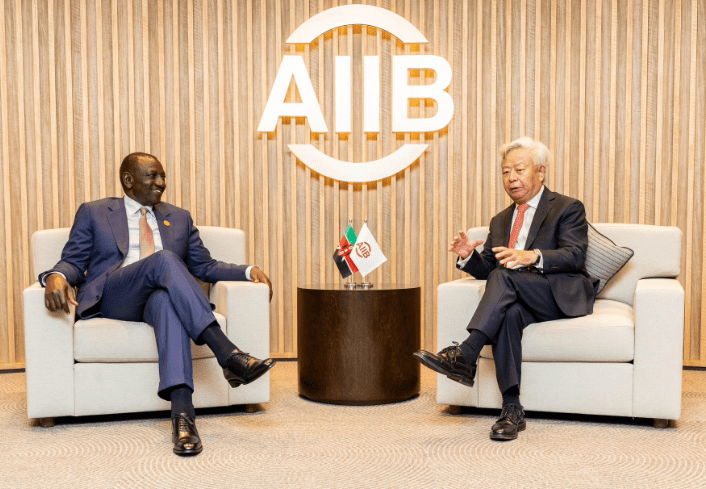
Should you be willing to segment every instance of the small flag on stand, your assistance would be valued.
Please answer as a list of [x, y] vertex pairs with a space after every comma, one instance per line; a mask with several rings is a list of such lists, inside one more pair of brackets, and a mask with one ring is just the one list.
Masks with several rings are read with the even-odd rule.
[[358, 269], [350, 256], [357, 239], [353, 228], [350, 223], [347, 229], [340, 241], [340, 245], [336, 250], [333, 256], [335, 262], [341, 274], [344, 279], [350, 276], [354, 273], [358, 271]]
[[358, 235], [352, 251], [349, 256], [357, 269], [364, 277], [374, 270], [387, 260], [376, 241], [372, 235], [365, 222]]

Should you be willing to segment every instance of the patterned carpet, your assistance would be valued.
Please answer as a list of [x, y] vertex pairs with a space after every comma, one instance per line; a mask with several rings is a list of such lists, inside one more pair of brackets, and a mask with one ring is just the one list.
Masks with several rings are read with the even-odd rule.
[[527, 430], [514, 442], [501, 443], [488, 440], [489, 429], [499, 413], [486, 411], [453, 415], [435, 402], [435, 375], [423, 371], [421, 397], [400, 404], [366, 407], [348, 407], [313, 403], [297, 396], [296, 362], [280, 362], [272, 372], [272, 400], [252, 415], [238, 409], [198, 412], [197, 424], [204, 443], [204, 452], [195, 458], [181, 458], [172, 454], [168, 413], [58, 420], [54, 428], [41, 428], [26, 419], [25, 373], [0, 374], [0, 432], [6, 448], [0, 459], [0, 488], [167, 488], [171, 487], [328, 488], [686, 488], [706, 487], [706, 371], [685, 371], [682, 417], [674, 427], [658, 431], [646, 420], [640, 420], [529, 413]]

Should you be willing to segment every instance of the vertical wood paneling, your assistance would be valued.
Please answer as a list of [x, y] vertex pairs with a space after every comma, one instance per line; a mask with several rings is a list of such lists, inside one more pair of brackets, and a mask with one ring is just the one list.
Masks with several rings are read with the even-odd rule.
[[42, 107], [40, 92], [39, 29], [38, 8], [37, 1], [33, 0], [31, 5], [32, 17], [32, 64], [33, 86], [33, 98], [31, 102], [34, 108], [33, 114], [34, 140], [35, 144], [34, 153], [35, 189], [35, 201], [32, 205], [36, 208], [37, 228], [44, 228], [44, 207], [43, 162], [41, 121], [42, 121], [40, 108]]
[[639, 167], [639, 173], [636, 177], [640, 183], [639, 186], [638, 223], [645, 224], [646, 206], [646, 187], [647, 147], [649, 138], [647, 132], [648, 120], [647, 116], [648, 96], [648, 62], [649, 6], [647, 2], [642, 2], [641, 8], [642, 14], [642, 20], [640, 25], [641, 37], [641, 73], [640, 84], [641, 88], [640, 99], [640, 118], [641, 124], [640, 139], [638, 143], [640, 148]]
[[[111, 26], [112, 44], [110, 48], [112, 56], [112, 81], [113, 115], [114, 150], [113, 161], [113, 165], [120, 165], [116, 162], [122, 161], [123, 156], [121, 146], [122, 136], [121, 132], [122, 124], [121, 118], [120, 87], [119, 53], [120, 53], [119, 43], [118, 22], [118, 9], [117, 2], [111, 2]], [[115, 195], [119, 195], [121, 187], [119, 183], [121, 177], [119, 174], [114, 185]], [[115, 173], [119, 173], [119, 170]]]
[[[572, 158], [570, 140], [572, 115], [571, 108], [571, 69], [572, 61], [571, 57], [572, 35], [572, 13], [571, 2], [565, 3], [565, 17], [564, 32], [565, 36], [564, 59], [564, 124], [562, 137], [563, 139], [564, 155], [563, 162], [570, 162]], [[557, 188], [558, 191], [569, 194], [570, 190], [570, 176], [573, 172], [567, 171], [563, 171], [563, 186]], [[579, 124], [583, 125], [585, 122], [585, 115], [580, 116]], [[583, 173], [583, 169], [579, 166], [578, 177]], [[583, 131], [579, 131], [579, 138], [581, 138], [580, 133]], [[580, 63], [581, 59], [576, 61]], [[581, 165], [581, 159], [578, 164]], [[588, 211], [589, 206], [586, 205]], [[568, 168], [563, 169], [568, 171]], [[581, 151], [584, 151], [582, 147]]]
[[633, 69], [634, 37], [635, 33], [634, 26], [634, 2], [627, 2], [626, 36], [627, 46], [625, 58], [626, 60], [625, 102], [624, 141], [624, 169], [623, 192], [623, 209], [622, 222], [630, 222], [631, 212], [630, 198], [632, 193], [628, 190], [632, 187], [632, 146], [633, 142], [632, 138], [633, 110]]
[[13, 217], [11, 208], [10, 175], [10, 153], [9, 132], [10, 116], [8, 106], [8, 89], [9, 63], [5, 62], [8, 58], [6, 23], [5, 9], [0, 9], [0, 54], [3, 64], [0, 68], [0, 122], [2, 126], [1, 138], [2, 146], [3, 208], [3, 229], [5, 250], [3, 254], [4, 262], [0, 267], [0, 271], [5, 275], [5, 283], [14, 285], [5, 287], [4, 301], [1, 311], [6, 315], [6, 327], [0, 329], [0, 337], [2, 344], [7, 346], [0, 351], [0, 364], [12, 366], [15, 362], [14, 354], [15, 348], [15, 337], [19, 332], [17, 328], [18, 324], [15, 320], [14, 296], [19, 280], [15, 280], [12, 265], [13, 250], [12, 231], [12, 225]]
[[[425, 0], [363, 0], [368, 4], [390, 9], [416, 25], [430, 42], [424, 45], [406, 45], [374, 27], [347, 27], [329, 32], [307, 46], [285, 46], [284, 41], [300, 23], [329, 7], [357, 2], [350, 0], [269, 0], [264, 2], [209, 0], [11, 0], [0, 7], [0, 168], [4, 191], [0, 204], [1, 279], [10, 285], [0, 297], [0, 369], [24, 365], [21, 290], [33, 281], [29, 241], [34, 230], [69, 225], [79, 203], [121, 193], [117, 168], [128, 151], [148, 151], [160, 156], [168, 171], [167, 201], [190, 209], [198, 224], [235, 226], [246, 231], [248, 261], [263, 267], [273, 280], [276, 294], [271, 304], [272, 355], [296, 356], [296, 286], [300, 283], [339, 281], [331, 253], [350, 218], [357, 230], [366, 218], [389, 261], [368, 278], [376, 282], [419, 283], [423, 292], [423, 346], [433, 349], [437, 285], [461, 276], [445, 249], [455, 231], [483, 224], [508, 203], [498, 173], [497, 149], [502, 143], [526, 134], [547, 142], [553, 154], [547, 184], [553, 189], [584, 200], [591, 220], [677, 225], [685, 232], [682, 281], [686, 290], [684, 363], [706, 367], [706, 287], [701, 286], [706, 272], [706, 217], [702, 211], [706, 190], [706, 171], [700, 162], [706, 153], [704, 61], [706, 10], [704, 0], [602, 0], [598, 2], [546, 0]], [[394, 55], [435, 54], [451, 62], [455, 115], [448, 128], [436, 133], [393, 134], [391, 130], [389, 72]], [[311, 135], [306, 120], [281, 119], [274, 134], [258, 134], [256, 129], [283, 54], [303, 56], [330, 132]], [[383, 158], [404, 143], [429, 143], [426, 154], [400, 174], [382, 181], [356, 185], [331, 180], [311, 171], [290, 153], [287, 144], [312, 142], [324, 152], [350, 162]], [[335, 54], [352, 56], [352, 100], [362, 100], [362, 62], [365, 55], [381, 56], [381, 133], [365, 134], [361, 114], [354, 105], [351, 134], [333, 133], [333, 61]], [[436, 111], [431, 101], [418, 101], [409, 109], [412, 117], [429, 117]], [[423, 71], [410, 74], [410, 84], [430, 83], [434, 75]], [[295, 88], [287, 96], [290, 103], [298, 100]]]
[[[593, 48], [595, 58], [594, 67], [594, 78], [593, 82], [594, 102], [593, 135], [593, 160], [592, 164], [593, 168], [593, 175], [591, 179], [593, 183], [591, 212], [588, 214], [588, 218], [596, 222], [600, 220], [600, 206], [601, 202], [599, 189], [600, 187], [600, 167], [601, 119], [602, 113], [601, 108], [607, 105], [601, 100], [602, 74], [602, 14], [602, 8], [603, 2], [600, 0], [595, 2], [596, 6], [595, 19], [595, 45]], [[584, 188], [584, 181], [581, 177], [583, 173], [580, 176], [578, 189]], [[584, 194], [579, 190], [579, 199], [583, 201]], [[604, 194], [603, 202], [607, 200]], [[589, 208], [589, 202], [585, 203]]]
[[[685, 323], [684, 346], [684, 358], [689, 360], [691, 356], [692, 306], [692, 297], [694, 293], [694, 289], [699, 290], [693, 284], [694, 273], [693, 268], [694, 238], [694, 220], [691, 216], [694, 205], [694, 188], [696, 184], [695, 179], [690, 179], [687, 189], [687, 199], [686, 208], [688, 215], [685, 236], [686, 245], [685, 274]], [[697, 89], [696, 76], [697, 30], [698, 26], [697, 19], [697, 0], [691, 0], [690, 15], [691, 20], [690, 31], [689, 84], [689, 109], [688, 142], [687, 162], [688, 168], [687, 173], [690, 177], [695, 175], [696, 141], [696, 93]]]
[[59, 147], [57, 124], [57, 97], [56, 74], [55, 40], [54, 17], [54, 0], [48, 0], [47, 5], [47, 11], [48, 49], [49, 55], [48, 66], [44, 67], [48, 70], [49, 86], [49, 103], [51, 143], [50, 151], [51, 151], [50, 172], [51, 170], [52, 227], [56, 227], [60, 226], [59, 208]]

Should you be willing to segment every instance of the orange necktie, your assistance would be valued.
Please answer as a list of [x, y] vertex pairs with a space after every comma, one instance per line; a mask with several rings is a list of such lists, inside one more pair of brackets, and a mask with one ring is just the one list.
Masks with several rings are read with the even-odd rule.
[[529, 204], [523, 203], [518, 206], [518, 211], [512, 230], [509, 243], [509, 248], [514, 248], [517, 242], [518, 237], [524, 221], [524, 215], [526, 211], [529, 207]]
[[154, 237], [152, 230], [146, 219], [147, 208], [142, 207], [141, 209], [139, 242], [140, 254], [139, 259], [146, 258], [155, 252]]

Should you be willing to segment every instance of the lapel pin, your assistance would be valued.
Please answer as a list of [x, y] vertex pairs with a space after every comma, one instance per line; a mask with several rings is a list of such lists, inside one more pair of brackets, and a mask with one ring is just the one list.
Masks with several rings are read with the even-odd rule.
[[165, 220], [163, 222], [165, 226], [169, 227], [170, 225], [169, 221]]

